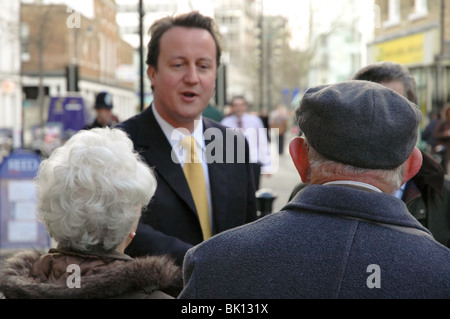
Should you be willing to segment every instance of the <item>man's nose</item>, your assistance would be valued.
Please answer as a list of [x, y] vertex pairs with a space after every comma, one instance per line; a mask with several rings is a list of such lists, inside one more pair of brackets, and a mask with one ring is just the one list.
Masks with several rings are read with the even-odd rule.
[[199, 80], [198, 71], [196, 66], [195, 65], [191, 65], [187, 68], [186, 73], [184, 78], [185, 82], [192, 84], [196, 84]]

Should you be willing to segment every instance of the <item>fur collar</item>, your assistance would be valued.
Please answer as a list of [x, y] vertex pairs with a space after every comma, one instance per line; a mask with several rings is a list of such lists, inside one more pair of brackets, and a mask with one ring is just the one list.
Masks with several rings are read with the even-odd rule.
[[[182, 284], [180, 267], [176, 266], [170, 258], [161, 256], [153, 256], [137, 258], [129, 260], [117, 260], [103, 265], [97, 269], [89, 269], [89, 275], [81, 275], [81, 288], [68, 288], [66, 280], [55, 280], [49, 277], [47, 271], [43, 271], [44, 276], [35, 274], [36, 267], [48, 254], [43, 255], [37, 251], [24, 251], [18, 253], [6, 261], [0, 271], [0, 291], [8, 298], [110, 298], [133, 297], [137, 293], [147, 295], [159, 290], [167, 293], [175, 297], [179, 291]], [[92, 256], [88, 259], [97, 259], [93, 266], [98, 267], [99, 260], [104, 260], [100, 257], [94, 258]], [[89, 267], [84, 259], [82, 267]]]

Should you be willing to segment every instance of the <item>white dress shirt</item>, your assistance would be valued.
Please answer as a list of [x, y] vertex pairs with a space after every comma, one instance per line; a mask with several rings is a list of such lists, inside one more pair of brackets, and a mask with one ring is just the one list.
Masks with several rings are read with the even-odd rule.
[[344, 186], [346, 185], [351, 186], [355, 186], [361, 188], [366, 188], [366, 189], [380, 193], [382, 193], [382, 191], [378, 188], [372, 185], [366, 183], [354, 181], [344, 180], [342, 181], [336, 181], [324, 183], [323, 185], [340, 185]]
[[253, 163], [262, 163], [261, 173], [271, 173], [270, 149], [267, 138], [267, 131], [264, 126], [262, 120], [258, 116], [246, 113], [240, 118], [235, 115], [231, 115], [224, 118], [221, 122], [221, 124], [230, 128], [237, 128], [241, 127], [244, 131], [249, 146], [250, 156], [250, 161]]

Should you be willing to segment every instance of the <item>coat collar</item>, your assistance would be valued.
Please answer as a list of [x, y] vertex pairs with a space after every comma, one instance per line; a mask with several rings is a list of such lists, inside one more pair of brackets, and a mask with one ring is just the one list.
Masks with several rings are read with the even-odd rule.
[[94, 249], [90, 251], [82, 252], [76, 252], [78, 251], [64, 249], [58, 245], [58, 247], [57, 248], [53, 248], [49, 250], [49, 253], [57, 253], [76, 256], [84, 258], [89, 257], [99, 257], [104, 259], [121, 260], [129, 261], [133, 259], [129, 256], [116, 250], [111, 251], [107, 252], [99, 249]]
[[[171, 291], [179, 288], [181, 281], [181, 270], [168, 257], [152, 256], [137, 258], [126, 261], [117, 259], [106, 259], [95, 255], [84, 256], [77, 253], [50, 252], [46, 254], [31, 250], [20, 252], [7, 260], [0, 270], [0, 290], [5, 294], [6, 298], [35, 298], [39, 299], [44, 298], [72, 299], [77, 298], [115, 298], [139, 292], [150, 294], [156, 290]], [[67, 267], [75, 264], [81, 268], [80, 288], [70, 288], [67, 284], [72, 274], [67, 271]]]
[[431, 235], [431, 233], [416, 220], [409, 212], [404, 202], [392, 195], [361, 190], [344, 186], [331, 185], [327, 186], [323, 185], [308, 185], [295, 196], [294, 199], [283, 209], [290, 209], [302, 212], [308, 211], [315, 213], [333, 215], [339, 217], [356, 219], [368, 222], [387, 225], [417, 229]]

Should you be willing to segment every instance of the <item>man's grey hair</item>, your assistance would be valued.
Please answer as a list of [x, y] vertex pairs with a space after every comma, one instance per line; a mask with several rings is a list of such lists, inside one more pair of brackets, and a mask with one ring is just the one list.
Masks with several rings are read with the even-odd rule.
[[[405, 168], [404, 164], [396, 168], [389, 170], [371, 169], [361, 168], [330, 160], [318, 153], [313, 147], [308, 144], [308, 156], [310, 164], [310, 169], [308, 173], [308, 181], [312, 175], [318, 175], [331, 178], [337, 175], [349, 177], [350, 179], [358, 177], [358, 179], [365, 176], [369, 177], [372, 179], [376, 178], [383, 184], [389, 188], [386, 192], [393, 193], [401, 187]], [[306, 137], [305, 140], [307, 144]]]

